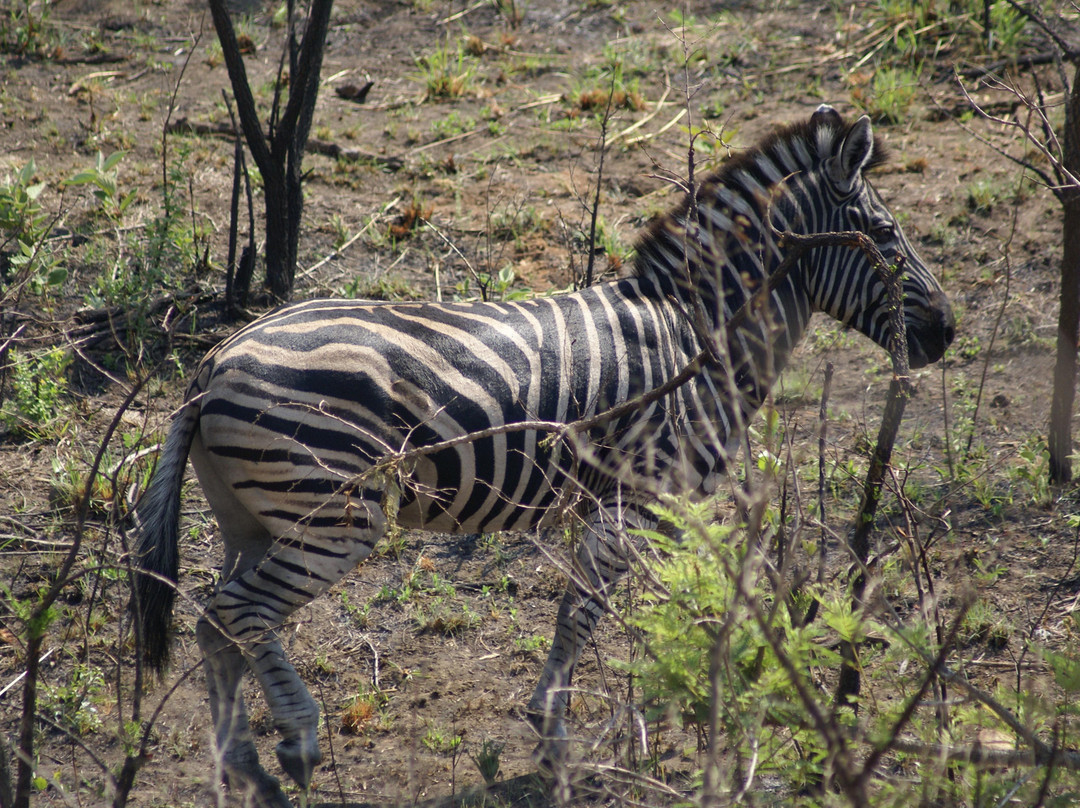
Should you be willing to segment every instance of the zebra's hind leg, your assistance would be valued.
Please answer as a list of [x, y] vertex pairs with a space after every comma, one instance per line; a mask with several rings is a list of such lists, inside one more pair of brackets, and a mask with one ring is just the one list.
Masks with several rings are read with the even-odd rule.
[[[234, 790], [251, 790], [255, 804], [263, 808], [287, 808], [290, 804], [280, 787], [279, 781], [262, 767], [253, 741], [241, 687], [242, 676], [247, 667], [247, 661], [236, 641], [224, 632], [216, 617], [208, 608], [196, 625], [196, 636], [202, 654], [217, 748], [224, 778]], [[231, 486], [224, 483], [208, 460], [200, 439], [197, 435], [192, 448], [192, 459], [209, 502], [217, 518], [225, 549], [220, 587], [244, 572], [251, 570], [262, 560], [273, 544], [273, 539], [269, 532], [236, 497]]]
[[242, 789], [246, 787], [253, 789], [256, 804], [270, 808], [286, 808], [290, 804], [281, 790], [279, 781], [261, 766], [251, 733], [246, 708], [241, 690], [241, 677], [247, 666], [240, 648], [227, 637], [204, 615], [197, 624], [196, 635], [205, 663], [205, 672], [217, 748], [221, 756], [222, 774], [233, 787]]
[[302, 788], [308, 787], [314, 767], [321, 759], [317, 740], [318, 708], [292, 665], [287, 660], [275, 632], [289, 615], [331, 587], [368, 556], [386, 524], [381, 510], [368, 498], [366, 510], [353, 505], [346, 521], [326, 520], [325, 527], [304, 529], [278, 539], [258, 565], [233, 577], [218, 590], [207, 611], [209, 622], [240, 648], [247, 663], [262, 687], [276, 727], [283, 737], [275, 751], [282, 767]]
[[540, 736], [539, 755], [541, 766], [554, 769], [565, 760], [567, 752], [567, 736], [565, 716], [570, 701], [569, 688], [576, 663], [606, 608], [608, 595], [628, 569], [625, 528], [645, 528], [655, 526], [656, 519], [628, 508], [621, 513], [613, 507], [596, 509], [588, 519], [588, 532], [578, 549], [574, 570], [559, 607], [555, 636], [544, 668], [528, 706], [529, 717]]
[[[257, 789], [259, 802], [274, 806], [279, 784], [260, 767], [248, 727], [238, 680], [243, 667], [234, 661], [240, 655], [257, 678], [282, 739], [275, 751], [282, 769], [305, 790], [310, 785], [312, 772], [322, 757], [319, 748], [319, 708], [285, 654], [276, 634], [287, 617], [323, 593], [365, 559], [381, 536], [387, 523], [380, 507], [381, 491], [365, 490], [327, 500], [311, 515], [307, 505], [282, 498], [267, 503], [254, 487], [228, 489], [232, 502], [216, 503], [206, 489], [227, 542], [226, 569], [230, 568], [230, 554], [240, 552], [240, 559], [213, 597], [201, 626], [200, 640], [208, 666], [215, 674], [210, 696], [217, 705], [215, 727], [229, 773], [238, 773]], [[268, 539], [263, 553], [253, 561], [252, 525], [245, 525], [247, 544], [237, 538], [245, 532], [237, 529], [239, 512], [261, 524]], [[293, 520], [286, 517], [293, 509], [299, 513]], [[271, 531], [280, 538], [269, 543]]]

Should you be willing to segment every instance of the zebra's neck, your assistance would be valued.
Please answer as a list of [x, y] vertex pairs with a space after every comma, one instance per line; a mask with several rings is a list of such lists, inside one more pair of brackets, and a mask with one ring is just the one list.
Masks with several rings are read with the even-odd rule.
[[[678, 307], [696, 329], [699, 349], [705, 347], [702, 326], [711, 330], [710, 338], [726, 348], [727, 367], [714, 370], [717, 384], [730, 388], [732, 378], [739, 389], [739, 410], [748, 418], [756, 411], [805, 331], [812, 307], [798, 266], [775, 289], [765, 310], [746, 317], [737, 329], [726, 325], [783, 259], [764, 218], [771, 215], [774, 227], [799, 232], [807, 228], [798, 212], [807, 205], [794, 197], [806, 193], [802, 182], [765, 187], [763, 176], [780, 176], [780, 168], [771, 165], [754, 171], [740, 170], [732, 177], [723, 174], [711, 176], [701, 185], [695, 198], [656, 222], [638, 247], [636, 273], [644, 286]], [[732, 377], [725, 380], [717, 377], [730, 369]], [[768, 162], [768, 155], [758, 155], [758, 162]]]

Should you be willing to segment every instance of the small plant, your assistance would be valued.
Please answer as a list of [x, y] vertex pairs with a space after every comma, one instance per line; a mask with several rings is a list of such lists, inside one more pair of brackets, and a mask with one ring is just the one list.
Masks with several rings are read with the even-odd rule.
[[525, 11], [525, 4], [520, 0], [493, 0], [494, 7], [503, 18], [512, 30], [516, 30], [523, 19]]
[[902, 67], [887, 66], [878, 68], [869, 77], [865, 74], [857, 74], [853, 76], [852, 101], [878, 122], [885, 124], [899, 123], [907, 118], [911, 107], [919, 91], [919, 79], [922, 67], [914, 70]]
[[507, 302], [517, 300], [529, 299], [533, 294], [530, 289], [515, 286], [516, 274], [511, 264], [506, 264], [494, 274], [483, 272], [478, 273], [475, 279], [476, 283], [479, 288], [479, 297], [473, 292], [472, 281], [468, 276], [455, 286], [454, 294], [455, 300], [466, 301], [479, 299], [487, 301]]
[[576, 117], [582, 113], [588, 113], [601, 116], [616, 110], [626, 110], [637, 112], [645, 110], [648, 104], [640, 89], [639, 78], [626, 79], [622, 58], [609, 53], [604, 67], [598, 75], [587, 77], [583, 83], [567, 95], [571, 103], [570, 117]]
[[551, 643], [550, 639], [545, 635], [532, 634], [527, 636], [514, 638], [514, 644], [519, 653], [528, 655], [539, 652], [546, 651], [549, 647]]
[[420, 632], [430, 632], [447, 636], [454, 636], [469, 629], [477, 623], [479, 618], [467, 602], [457, 607], [439, 595], [426, 604], [417, 607], [416, 614], [416, 624]]
[[12, 373], [9, 393], [0, 405], [0, 420], [9, 430], [29, 437], [42, 438], [49, 434], [57, 434], [64, 429], [60, 421], [65, 404], [68, 386], [66, 372], [72, 361], [72, 354], [62, 346], [32, 352], [12, 351], [9, 355]]
[[984, 179], [977, 181], [968, 187], [966, 198], [967, 207], [974, 213], [985, 215], [991, 213], [995, 205], [1000, 199], [1000, 190], [994, 181]]
[[93, 699], [100, 696], [105, 686], [104, 676], [101, 670], [76, 663], [71, 674], [63, 684], [44, 685], [41, 694], [40, 708], [59, 725], [70, 729], [79, 737], [99, 731], [105, 725]]
[[352, 603], [347, 592], [343, 590], [340, 594], [340, 599], [342, 606], [359, 629], [367, 627], [371, 606], [370, 602], [365, 602], [362, 606]]
[[1027, 494], [1028, 501], [1037, 506], [1046, 506], [1051, 502], [1052, 496], [1049, 480], [1049, 450], [1041, 436], [1031, 436], [1019, 447], [1017, 462], [1006, 464], [1006, 471], [1014, 487]]
[[121, 225], [124, 213], [135, 199], [137, 191], [132, 190], [125, 194], [119, 192], [119, 163], [126, 153], [122, 151], [114, 152], [107, 157], [99, 150], [94, 166], [79, 172], [65, 181], [65, 185], [73, 187], [84, 186], [91, 186], [91, 192], [101, 205], [101, 210], [111, 223], [117, 226]]
[[32, 182], [37, 168], [31, 159], [13, 178], [0, 185], [0, 253], [7, 253], [7, 270], [0, 264], [0, 293], [24, 280], [29, 283], [31, 291], [38, 294], [63, 283], [67, 276], [67, 271], [45, 242], [48, 231], [48, 218], [37, 200], [46, 184]]
[[421, 744], [434, 753], [442, 755], [457, 756], [464, 740], [464, 732], [449, 731], [437, 726], [430, 726], [421, 739]]
[[362, 734], [373, 728], [385, 727], [386, 719], [384, 712], [389, 700], [388, 695], [381, 690], [373, 689], [363, 689], [352, 698], [348, 702], [342, 713], [341, 724], [342, 731], [349, 734]]
[[333, 245], [335, 250], [341, 249], [345, 244], [349, 237], [349, 231], [347, 225], [339, 214], [335, 213], [331, 217], [329, 224], [329, 228], [333, 234]]
[[435, 120], [432, 125], [432, 132], [441, 139], [452, 137], [470, 131], [476, 127], [476, 119], [471, 117], [464, 117], [456, 110], [451, 110], [448, 114]]
[[414, 62], [420, 70], [418, 78], [424, 86], [429, 98], [458, 98], [473, 92], [476, 86], [479, 63], [476, 57], [469, 54], [463, 44], [459, 42], [452, 48], [449, 42], [437, 47], [429, 54], [415, 57]]
[[984, 40], [988, 50], [996, 50], [1012, 53], [1017, 53], [1024, 43], [1024, 35], [1026, 24], [1026, 18], [1020, 13], [1006, 0], [997, 0], [990, 5], [990, 30], [984, 33]]
[[490, 786], [495, 783], [499, 774], [501, 765], [501, 754], [505, 747], [503, 743], [489, 739], [485, 739], [477, 753], [471, 756], [482, 776], [486, 785]]
[[59, 45], [58, 30], [50, 21], [52, 3], [33, 0], [23, 0], [23, 2], [12, 2], [8, 9], [0, 12], [0, 51], [21, 55], [32, 54], [43, 54]]

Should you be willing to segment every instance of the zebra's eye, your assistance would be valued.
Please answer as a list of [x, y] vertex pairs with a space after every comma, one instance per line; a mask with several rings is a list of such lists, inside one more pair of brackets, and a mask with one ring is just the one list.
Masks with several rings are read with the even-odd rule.
[[895, 232], [894, 226], [890, 224], [876, 225], [871, 229], [870, 234], [874, 241], [879, 244], [883, 244], [893, 239]]

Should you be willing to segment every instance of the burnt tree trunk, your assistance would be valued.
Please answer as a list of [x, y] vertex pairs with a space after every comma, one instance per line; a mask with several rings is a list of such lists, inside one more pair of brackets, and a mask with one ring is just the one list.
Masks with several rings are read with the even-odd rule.
[[220, 41], [245, 139], [264, 182], [266, 234], [266, 268], [267, 286], [274, 297], [283, 301], [290, 296], [294, 280], [303, 203], [301, 165], [317, 98], [323, 51], [333, 0], [312, 0], [305, 31], [298, 50], [290, 31], [289, 88], [286, 105], [279, 117], [276, 102], [268, 135], [263, 132], [225, 0], [209, 0], [212, 18]]
[[[1072, 431], [1071, 426], [1075, 394], [1078, 342], [1080, 338], [1080, 188], [1067, 182], [1060, 195], [1063, 208], [1063, 251], [1059, 317], [1056, 348], [1056, 360], [1048, 442], [1050, 461], [1050, 480], [1055, 483], [1071, 482]], [[1074, 177], [1080, 177], [1080, 63], [1067, 96], [1062, 155], [1064, 169]]]

